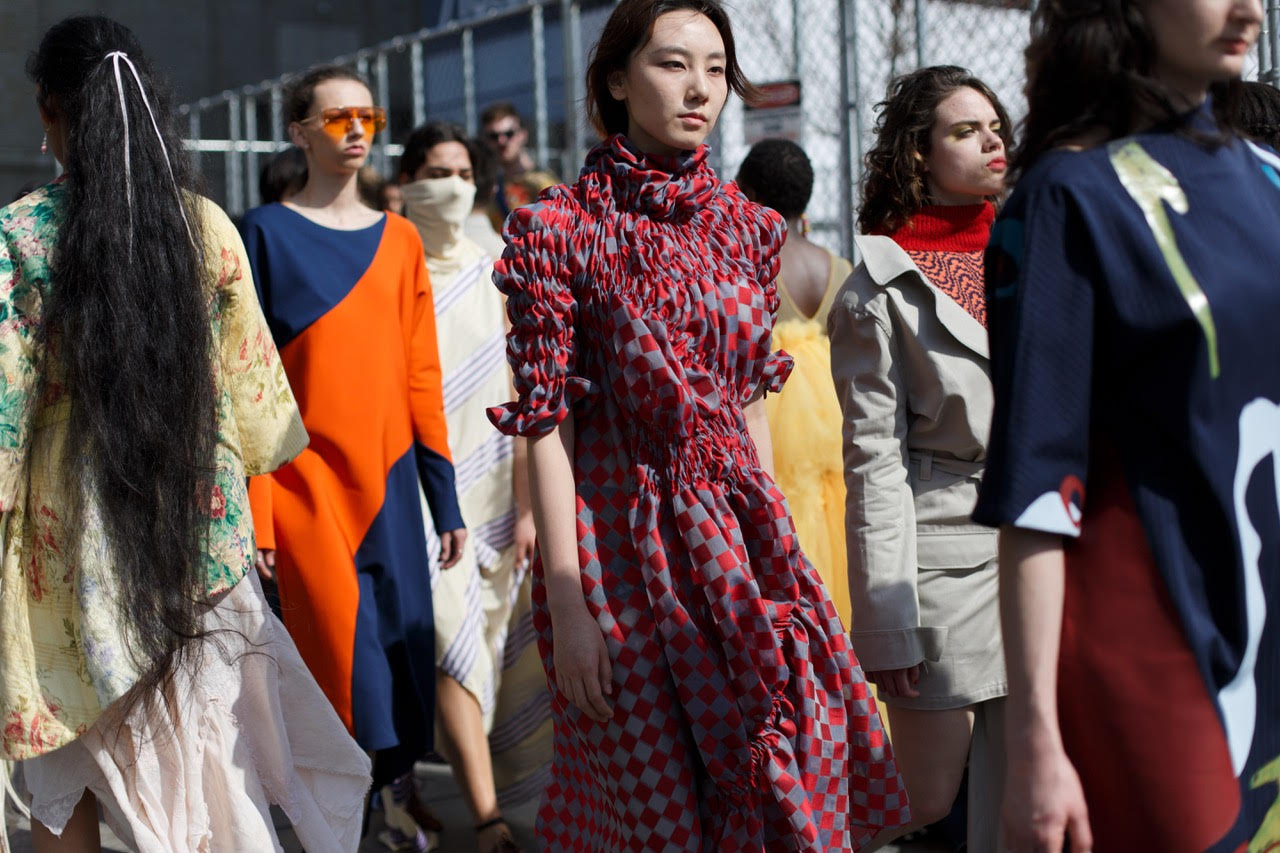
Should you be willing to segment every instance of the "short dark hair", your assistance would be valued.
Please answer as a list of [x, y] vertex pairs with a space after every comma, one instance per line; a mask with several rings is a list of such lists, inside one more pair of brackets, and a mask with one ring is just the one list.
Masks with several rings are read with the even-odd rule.
[[1254, 81], [1241, 83], [1237, 96], [1228, 106], [1229, 113], [1225, 118], [1227, 124], [1249, 138], [1280, 150], [1280, 91], [1270, 84]]
[[966, 69], [956, 66], [930, 66], [899, 76], [890, 82], [885, 100], [875, 106], [879, 113], [875, 128], [875, 143], [865, 156], [862, 184], [862, 202], [858, 211], [858, 223], [862, 233], [887, 233], [902, 227], [927, 202], [922, 160], [931, 152], [931, 135], [938, 105], [957, 89], [966, 88], [975, 90], [990, 102], [1001, 124], [999, 133], [1007, 152], [1013, 143], [1012, 128], [1007, 112], [993, 90]]
[[477, 205], [486, 205], [493, 199], [498, 177], [498, 165], [497, 158], [487, 145], [477, 138], [473, 138], [468, 141], [469, 150], [471, 154], [473, 178], [476, 188]]
[[784, 139], [766, 139], [753, 146], [740, 166], [736, 179], [741, 188], [748, 189], [758, 202], [776, 211], [788, 220], [801, 216], [807, 207], [812, 194], [814, 175], [811, 163], [804, 150], [794, 142]]
[[458, 142], [466, 147], [474, 168], [476, 153], [474, 145], [461, 126], [449, 122], [438, 121], [425, 124], [413, 130], [404, 144], [404, 149], [399, 161], [398, 174], [412, 179], [425, 162], [428, 152], [437, 145], [444, 142]]
[[758, 91], [751, 85], [736, 58], [735, 43], [728, 14], [718, 0], [621, 0], [611, 14], [593, 51], [587, 73], [587, 113], [594, 127], [603, 136], [627, 132], [629, 121], [625, 103], [615, 100], [609, 90], [609, 77], [613, 72], [625, 69], [632, 55], [649, 40], [655, 20], [668, 12], [686, 10], [705, 15], [718, 30], [725, 47], [725, 73], [729, 88], [750, 104], [758, 97]]
[[308, 171], [305, 154], [300, 148], [292, 145], [276, 153], [262, 166], [259, 176], [259, 193], [262, 205], [285, 200], [286, 196], [294, 194], [301, 190], [307, 181]]
[[513, 104], [509, 102], [504, 101], [493, 103], [484, 108], [480, 115], [480, 125], [483, 127], [506, 117], [513, 117], [522, 128], [524, 127], [523, 119]]
[[315, 88], [320, 84], [335, 79], [350, 80], [361, 84], [372, 93], [372, 89], [368, 81], [360, 74], [351, 68], [335, 65], [325, 65], [311, 68], [292, 84], [287, 91], [285, 99], [285, 118], [287, 122], [297, 122], [307, 118], [314, 103]]

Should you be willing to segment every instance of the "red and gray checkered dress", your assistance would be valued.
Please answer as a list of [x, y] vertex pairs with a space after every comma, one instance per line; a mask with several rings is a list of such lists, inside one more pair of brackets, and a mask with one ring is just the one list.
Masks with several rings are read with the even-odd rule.
[[732, 183], [721, 183], [706, 163], [706, 147], [676, 159], [641, 154], [617, 135], [592, 151], [576, 185], [550, 188], [534, 206], [514, 211], [505, 228], [507, 248], [495, 272], [513, 327], [507, 345], [519, 400], [489, 412], [503, 432], [539, 437], [573, 412], [576, 426], [577, 531], [584, 597], [605, 636], [613, 667], [613, 718], [603, 725], [589, 719], [554, 689], [551, 627], [540, 565], [535, 565], [534, 613], [541, 651], [553, 691], [556, 757], [537, 823], [541, 843], [550, 851], [835, 851], [861, 848], [880, 828], [908, 820], [906, 797], [875, 705], [830, 599], [801, 551], [782, 495], [760, 466], [742, 411], [760, 388], [778, 391], [790, 370], [789, 356], [769, 353], [783, 225], [777, 214], [748, 201]]

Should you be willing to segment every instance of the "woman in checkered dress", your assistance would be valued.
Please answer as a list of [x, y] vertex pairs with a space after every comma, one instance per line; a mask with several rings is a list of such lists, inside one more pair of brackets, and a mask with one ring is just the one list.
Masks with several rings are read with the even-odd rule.
[[905, 796], [877, 712], [828, 594], [798, 545], [786, 504], [773, 482], [762, 394], [779, 390], [790, 369], [789, 356], [769, 353], [783, 221], [714, 176], [703, 143], [729, 93], [751, 91], [736, 62], [728, 19], [716, 0], [625, 0], [616, 7], [596, 49], [588, 79], [592, 117], [608, 139], [592, 151], [576, 185], [553, 187], [506, 223], [507, 248], [495, 271], [513, 327], [507, 343], [519, 399], [490, 413], [501, 430], [531, 437], [530, 461], [540, 556], [534, 568], [535, 625], [553, 693], [554, 771], [539, 813], [538, 835], [551, 850], [826, 851], [858, 849], [883, 828], [908, 820]]

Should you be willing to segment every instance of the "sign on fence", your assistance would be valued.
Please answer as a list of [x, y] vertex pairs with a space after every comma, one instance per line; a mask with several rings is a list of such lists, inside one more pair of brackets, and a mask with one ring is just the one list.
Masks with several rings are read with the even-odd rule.
[[756, 104], [746, 106], [744, 112], [744, 133], [746, 145], [750, 146], [762, 140], [772, 138], [784, 138], [799, 144], [802, 140], [803, 126], [801, 84], [799, 79], [788, 80], [756, 84], [762, 95]]

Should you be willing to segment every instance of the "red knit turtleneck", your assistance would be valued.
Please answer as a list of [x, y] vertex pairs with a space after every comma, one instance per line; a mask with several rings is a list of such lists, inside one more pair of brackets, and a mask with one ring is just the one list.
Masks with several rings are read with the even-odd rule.
[[985, 250], [995, 215], [995, 208], [989, 201], [978, 204], [966, 205], [927, 205], [916, 212], [908, 223], [889, 235], [906, 251], [980, 252]]
[[908, 223], [889, 236], [905, 250], [923, 275], [979, 322], [986, 326], [986, 312], [983, 273], [983, 257], [995, 215], [994, 206], [987, 201], [981, 204], [949, 206], [934, 205], [922, 207]]

